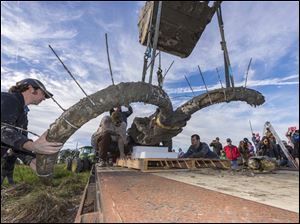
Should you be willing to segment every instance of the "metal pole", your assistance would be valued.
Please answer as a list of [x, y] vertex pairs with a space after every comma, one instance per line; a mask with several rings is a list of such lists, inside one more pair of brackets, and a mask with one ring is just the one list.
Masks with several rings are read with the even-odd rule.
[[165, 78], [170, 69], [174, 63], [174, 59], [165, 73], [163, 77], [164, 78]]
[[226, 59], [225, 54], [223, 51], [224, 59], [224, 66], [225, 76], [226, 88], [229, 88], [231, 85], [229, 72], [228, 65]]
[[[147, 72], [148, 68], [152, 65], [153, 61], [152, 60], [146, 68], [146, 70]], [[157, 52], [154, 59], [156, 59], [156, 57], [160, 54], [158, 53]]]
[[1, 126], [5, 126], [12, 127], [19, 130], [27, 132], [38, 137], [39, 137], [41, 136], [35, 133], [22, 128], [14, 126], [14, 125], [9, 124], [2, 122], [1, 121]]
[[163, 86], [163, 78], [161, 66], [161, 51], [159, 51], [159, 62], [157, 74], [158, 85], [161, 89]]
[[40, 88], [43, 90], [45, 94], [53, 100], [60, 108], [61, 109], [65, 112], [66, 110], [53, 98], [54, 97], [50, 95], [36, 80], [34, 80], [35, 82], [39, 87]]
[[[46, 95], [50, 97], [63, 111], [64, 113], [66, 110], [53, 98], [54, 97], [50, 95], [38, 82], [34, 80], [35, 82], [39, 87], [40, 88], [44, 91]], [[66, 122], [67, 123], [72, 127], [76, 129], [78, 129], [78, 127], [77, 127], [67, 120], [68, 119], [63, 118], [64, 122], [65, 120]]]
[[212, 103], [212, 101], [207, 88], [203, 75], [199, 65], [198, 64], [198, 68], [201, 76], [206, 89], [211, 105]]
[[109, 53], [108, 42], [107, 33], [105, 33], [106, 44], [106, 48], [108, 61], [110, 72], [111, 77], [112, 81], [112, 84], [115, 85], [114, 82], [112, 70], [111, 65]]
[[252, 127], [251, 121], [249, 120], [250, 127], [251, 131], [251, 137], [253, 133], [254, 133]]
[[184, 76], [185, 78], [194, 96], [195, 96], [193, 89], [189, 81], [185, 75]]
[[227, 88], [230, 87], [230, 83], [231, 81], [231, 86], [234, 87], [232, 72], [230, 63], [229, 56], [225, 39], [224, 28], [224, 24], [222, 18], [222, 16], [221, 5], [220, 5], [217, 10], [217, 13], [219, 28], [221, 36], [221, 46], [224, 53], [225, 74], [226, 80], [226, 86]]
[[219, 81], [221, 85], [221, 88], [223, 88], [223, 87], [220, 77], [219, 72], [217, 67], [216, 69]]
[[[232, 75], [230, 75], [231, 87], [235, 88], [234, 87], [234, 80]], [[231, 70], [231, 69], [230, 68], [230, 70]]]
[[269, 129], [275, 138], [277, 142], [280, 146], [282, 150], [287, 158], [293, 165], [295, 168], [299, 169], [299, 167], [295, 160], [294, 159], [286, 148], [284, 144], [282, 142], [280, 138], [277, 133], [273, 127], [270, 122], [266, 122], [264, 126], [264, 130], [265, 132], [266, 128], [270, 128]]
[[248, 74], [252, 60], [252, 56], [249, 62], [246, 74], [245, 83], [245, 87], [246, 89], [247, 81]]
[[158, 55], [159, 53], [159, 68], [161, 68], [161, 51], [159, 51]]
[[[152, 61], [147, 67], [148, 62], [149, 54], [151, 55], [151, 52], [150, 53], [149, 50], [151, 51], [150, 45], [151, 44], [151, 40], [153, 33], [152, 16], [153, 18], [153, 9], [150, 16], [150, 17], [147, 34], [148, 35], [147, 40], [147, 46], [146, 50], [144, 54], [144, 61], [142, 77], [142, 82], [145, 82], [146, 75], [148, 68], [152, 63]], [[156, 54], [155, 58], [157, 56]]]
[[224, 88], [223, 89], [222, 81], [221, 81], [218, 69], [217, 67], [216, 69], [218, 76], [219, 81], [221, 85], [221, 87], [223, 90], [224, 95], [225, 99], [226, 100], [227, 100], [226, 96], [226, 92]]
[[153, 71], [155, 60], [155, 58], [157, 46], [159, 31], [160, 21], [161, 15], [162, 1], [159, 1], [158, 6], [158, 8], [156, 20], [155, 32], [154, 37], [153, 52], [151, 61], [153, 61], [153, 63], [151, 65], [149, 80], [149, 83], [152, 84], [152, 79]]
[[72, 74], [68, 69], [66, 66], [59, 57], [51, 46], [50, 44], [49, 46], [50, 48], [55, 55], [61, 63], [70, 76], [72, 77], [75, 82], [85, 95], [90, 101], [94, 106], [95, 104], [92, 100], [83, 89]]
[[142, 73], [142, 82], [145, 82], [146, 72], [147, 71], [146, 67], [148, 62], [148, 60], [146, 56], [144, 56], [143, 70]]

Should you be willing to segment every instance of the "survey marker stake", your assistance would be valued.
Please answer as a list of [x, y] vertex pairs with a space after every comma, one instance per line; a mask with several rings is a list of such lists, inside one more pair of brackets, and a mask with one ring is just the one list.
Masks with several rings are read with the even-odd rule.
[[252, 60], [252, 57], [249, 62], [246, 74], [245, 81], [245, 87], [246, 89], [247, 82], [248, 74]]
[[[64, 113], [66, 110], [53, 98], [54, 97], [50, 95], [38, 82], [34, 80], [35, 82], [39, 87], [40, 88], [44, 91], [46, 95], [50, 97], [63, 111]], [[65, 120], [66, 122], [67, 123], [72, 127], [76, 129], [78, 129], [78, 127], [77, 127], [67, 120], [68, 119], [63, 118], [64, 122]]]
[[174, 59], [165, 73], [163, 77], [164, 78], [165, 78], [170, 69], [174, 63]]
[[211, 105], [212, 103], [212, 101], [207, 88], [203, 75], [199, 65], [198, 64], [198, 68], [201, 76], [206, 89]]
[[92, 104], [93, 105], [95, 106], [95, 104], [92, 100], [87, 94], [77, 81], [75, 78], [66, 66], [59, 57], [51, 46], [50, 44], [49, 46], [50, 48], [57, 58], [61, 63], [70, 76], [72, 77], [75, 82], [85, 95], [90, 101]]
[[185, 75], [184, 76], [185, 78], [194, 96], [195, 96], [193, 89], [189, 81]]
[[1, 126], [2, 126], [6, 127], [4, 126], [12, 127], [19, 130], [27, 132], [38, 137], [39, 137], [41, 136], [35, 133], [22, 128], [9, 124], [2, 122], [1, 121]]
[[65, 112], [66, 110], [53, 98], [54, 97], [50, 95], [36, 80], [34, 80], [35, 82], [39, 87], [39, 88], [43, 90], [45, 94], [53, 100], [60, 108], [61, 109]]
[[105, 33], [106, 47], [108, 61], [110, 72], [112, 83], [114, 85], [115, 85], [114, 82], [112, 70], [111, 65], [109, 53], [108, 40], [107, 33]]
[[217, 73], [219, 81], [221, 85], [221, 87], [223, 90], [224, 95], [225, 99], [226, 100], [227, 100], [226, 97], [226, 92], [224, 88], [223, 87], [221, 79], [219, 73], [218, 68], [216, 68]]

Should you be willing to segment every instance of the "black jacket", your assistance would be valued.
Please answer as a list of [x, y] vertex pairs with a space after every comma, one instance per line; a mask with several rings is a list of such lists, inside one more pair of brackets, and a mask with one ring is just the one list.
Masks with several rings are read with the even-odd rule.
[[28, 141], [33, 141], [27, 138], [27, 132], [21, 131], [14, 128], [3, 125], [2, 122], [22, 128], [27, 129], [28, 124], [27, 113], [29, 108], [25, 105], [24, 96], [20, 93], [11, 93], [1, 92], [1, 158], [5, 154], [9, 147], [15, 151], [19, 151], [24, 152], [24, 150], [22, 147], [24, 143]]
[[198, 148], [195, 148], [192, 144], [187, 151], [183, 156], [183, 158], [218, 158], [218, 155], [217, 155], [209, 149], [209, 146], [204, 142], [200, 142], [200, 144]]

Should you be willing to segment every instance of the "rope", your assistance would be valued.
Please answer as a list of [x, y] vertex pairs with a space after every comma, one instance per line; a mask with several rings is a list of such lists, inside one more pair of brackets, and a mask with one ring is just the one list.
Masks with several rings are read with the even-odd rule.
[[76, 129], [80, 129], [74, 125], [64, 118], [62, 119], [73, 128]]
[[182, 127], [172, 127], [164, 125], [161, 123], [159, 118], [158, 116], [155, 120], [156, 125], [160, 128], [170, 130], [178, 130]]

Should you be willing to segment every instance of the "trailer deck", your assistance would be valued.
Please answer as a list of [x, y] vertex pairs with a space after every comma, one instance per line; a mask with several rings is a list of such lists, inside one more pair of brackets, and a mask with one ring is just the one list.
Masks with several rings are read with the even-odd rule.
[[[178, 173], [183, 174], [196, 175], [192, 173], [199, 171], [190, 171], [154, 173], [147, 173], [121, 167], [111, 167], [101, 168], [96, 166], [93, 177], [87, 186], [75, 222], [166, 222], [271, 222], [299, 222], [299, 213], [261, 203], [225, 193], [195, 185], [187, 181], [183, 182], [180, 178], [175, 178]], [[299, 203], [299, 188], [299, 176], [295, 175], [295, 182], [294, 187], [298, 187], [297, 191], [298, 195], [284, 196], [287, 198], [294, 198]], [[251, 181], [256, 179], [248, 176], [249, 180], [248, 184], [251, 185]], [[215, 185], [221, 184], [215, 176], [216, 180]], [[199, 181], [205, 182], [204, 175]], [[168, 179], [161, 175], [169, 175]], [[278, 197], [281, 195], [272, 195]], [[173, 179], [169, 178], [173, 175]], [[88, 206], [89, 209], [84, 208]]]

